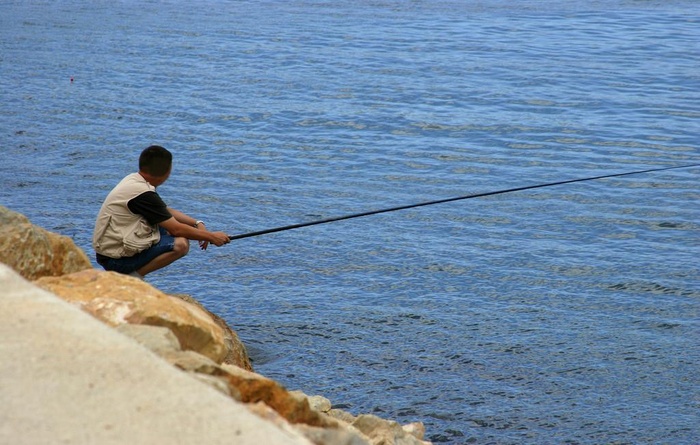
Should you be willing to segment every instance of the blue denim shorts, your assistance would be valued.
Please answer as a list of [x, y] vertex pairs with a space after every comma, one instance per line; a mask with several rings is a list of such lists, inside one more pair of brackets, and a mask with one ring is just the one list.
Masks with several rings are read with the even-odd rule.
[[160, 239], [158, 243], [147, 249], [133, 256], [116, 259], [97, 254], [96, 257], [97, 262], [106, 270], [127, 274], [136, 271], [157, 257], [174, 249], [174, 237], [170, 235], [167, 231], [159, 227]]

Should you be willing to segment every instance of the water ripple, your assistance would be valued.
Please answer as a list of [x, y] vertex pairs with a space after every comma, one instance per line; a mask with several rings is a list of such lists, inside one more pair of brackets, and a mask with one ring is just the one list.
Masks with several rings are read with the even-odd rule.
[[[423, 201], [578, 178], [699, 162], [698, 16], [694, 1], [436, 1], [282, 2], [278, 1], [113, 3], [48, 2], [5, 1], [0, 19], [0, 145], [0, 203], [27, 215], [34, 223], [69, 236], [90, 253], [90, 228], [103, 197], [120, 178], [135, 169], [138, 152], [149, 143], [163, 143], [175, 152], [174, 173], [160, 191], [170, 205], [207, 220], [209, 227], [238, 233]], [[425, 424], [434, 443], [693, 443], [697, 438], [697, 341], [699, 254], [698, 168], [580, 183], [444, 204], [243, 240], [221, 249], [197, 252], [148, 279], [163, 290], [191, 293], [227, 319], [245, 341], [258, 370], [290, 387], [326, 395], [340, 408]]]

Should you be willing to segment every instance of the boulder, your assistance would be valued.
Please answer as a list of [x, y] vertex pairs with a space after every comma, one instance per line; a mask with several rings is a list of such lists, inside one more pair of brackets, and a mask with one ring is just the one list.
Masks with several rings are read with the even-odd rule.
[[372, 445], [424, 445], [427, 443], [412, 434], [416, 429], [416, 424], [412, 424], [409, 428], [405, 429], [395, 421], [385, 420], [370, 414], [363, 414], [358, 416], [351, 425], [356, 428], [366, 436], [370, 438]]
[[[247, 406], [249, 411], [271, 424], [275, 425], [282, 430], [294, 436], [300, 441], [304, 441], [309, 445], [319, 445], [315, 442], [311, 442], [299, 429], [295, 428], [284, 418], [276, 411], [267, 405], [261, 402], [249, 404]], [[320, 445], [332, 445], [329, 443], [324, 443]]]
[[333, 408], [329, 410], [326, 414], [335, 419], [343, 422], [348, 424], [352, 424], [356, 419], [356, 417], [350, 413], [340, 409]]
[[307, 398], [311, 408], [315, 410], [320, 412], [327, 413], [331, 410], [332, 405], [329, 399], [319, 395], [314, 395]]
[[426, 430], [425, 429], [425, 425], [421, 422], [414, 422], [407, 424], [403, 425], [402, 428], [405, 432], [411, 435], [420, 440], [423, 440], [425, 435]]
[[126, 275], [89, 269], [59, 277], [43, 277], [36, 281], [37, 285], [80, 307], [97, 318], [112, 326], [126, 323], [168, 327], [179, 341], [182, 348], [200, 353], [217, 363], [221, 363], [227, 354], [222, 328], [214, 322], [208, 314], [201, 309], [178, 298], [167, 295], [141, 280]]
[[241, 395], [241, 401], [248, 403], [254, 403], [263, 402], [292, 424], [302, 423], [312, 426], [331, 428], [339, 428], [339, 422], [312, 409], [305, 397], [300, 397], [288, 391], [280, 384], [261, 375], [233, 366], [224, 364], [219, 367], [219, 371], [215, 374], [228, 380], [229, 384], [237, 389]]
[[25, 216], [0, 206], [0, 261], [8, 265], [26, 279], [33, 280], [47, 276], [57, 276], [93, 268], [92, 264], [84, 252], [68, 237], [49, 232], [32, 224]]
[[117, 331], [135, 340], [139, 343], [158, 355], [161, 356], [167, 353], [182, 350], [179, 341], [175, 336], [170, 329], [164, 327], [143, 325], [122, 324], [116, 327]]
[[329, 399], [319, 395], [310, 396], [299, 390], [289, 392], [294, 396], [300, 398], [305, 398], [311, 408], [316, 411], [326, 414], [331, 410], [332, 404]]
[[192, 351], [182, 351], [179, 342], [170, 329], [164, 327], [143, 325], [122, 324], [116, 327], [117, 331], [131, 338], [165, 360], [172, 365], [186, 372], [194, 378], [212, 387], [221, 393], [238, 401], [242, 398], [236, 389], [228, 385], [228, 380], [213, 376], [217, 364], [205, 357]]
[[[25, 445], [45, 444], [104, 445], [144, 444], [269, 445], [312, 445], [309, 441], [288, 428], [284, 429], [255, 415], [246, 407], [168, 364], [140, 345], [76, 307], [28, 282], [7, 266], [0, 263], [0, 352], [0, 444]], [[170, 340], [154, 342], [167, 347]]]
[[303, 424], [299, 424], [294, 426], [309, 440], [315, 445], [370, 445], [369, 440], [361, 435], [360, 433], [349, 429], [336, 429], [313, 427]]
[[172, 296], [179, 298], [189, 303], [197, 306], [208, 314], [212, 318], [215, 323], [221, 327], [224, 333], [224, 341], [227, 351], [223, 363], [235, 365], [250, 371], [254, 371], [245, 347], [235, 332], [228, 325], [225, 320], [208, 310], [195, 299], [189, 295], [185, 294], [172, 294]]
[[[144, 346], [197, 381], [197, 387], [181, 380], [175, 387], [166, 385], [164, 374], [152, 378], [141, 366], [159, 367], [157, 363], [150, 361], [153, 356], [143, 348], [131, 358], [131, 347], [116, 339], [110, 340], [119, 343], [121, 347], [103, 347], [102, 341], [112, 335], [93, 327], [78, 338], [75, 334], [88, 328], [90, 324], [62, 310], [36, 319], [31, 299], [23, 302], [9, 312], [21, 314], [15, 321], [18, 327], [32, 322], [31, 338], [10, 339], [10, 345], [23, 341], [17, 352], [36, 349], [37, 355], [19, 363], [32, 372], [41, 359], [67, 357], [66, 362], [80, 361], [68, 371], [55, 373], [56, 365], [50, 364], [54, 377], [82, 384], [86, 378], [81, 374], [93, 372], [95, 379], [102, 378], [114, 368], [116, 382], [121, 384], [126, 371], [134, 368], [133, 392], [118, 386], [116, 393], [128, 394], [124, 399], [130, 402], [143, 396], [156, 411], [152, 416], [157, 425], [168, 423], [168, 415], [181, 409], [160, 408], [166, 394], [176, 394], [180, 401], [207, 399], [201, 411], [210, 405], [215, 412], [229, 412], [227, 405], [218, 406], [224, 394], [233, 408], [239, 402], [246, 403], [246, 410], [267, 421], [264, 427], [244, 415], [231, 415], [232, 422], [237, 420], [235, 434], [224, 437], [210, 431], [209, 423], [190, 411], [175, 423], [153, 433], [162, 437], [169, 432], [180, 438], [180, 427], [207, 425], [204, 442], [219, 443], [219, 439], [231, 439], [236, 443], [284, 443], [304, 445], [424, 445], [425, 428], [420, 422], [403, 426], [371, 415], [355, 415], [333, 408], [330, 401], [322, 396], [307, 396], [300, 392], [289, 392], [279, 383], [253, 372], [246, 350], [236, 334], [222, 319], [209, 311], [189, 295], [167, 295], [141, 280], [125, 275], [93, 269], [87, 257], [69, 238], [51, 233], [32, 225], [27, 218], [0, 206], [0, 259], [34, 284], [71, 303]], [[36, 396], [27, 419], [36, 420], [35, 412], [48, 406], [57, 410], [37, 419], [59, 419], [49, 427], [33, 428], [54, 436], [56, 431], [80, 434], [88, 429], [83, 424], [74, 428], [68, 424], [76, 419], [94, 417], [99, 420], [116, 418], [115, 412], [129, 414], [142, 408], [111, 411], [111, 403], [88, 404], [96, 401], [93, 393], [71, 411], [60, 418], [59, 414], [76, 401], [72, 395], [56, 398], [54, 390], [33, 390], [23, 383], [15, 396], [0, 398], [17, 404], [6, 407], [7, 413], [16, 411], [22, 393]], [[72, 340], [100, 352], [89, 356], [73, 350]], [[0, 381], [10, 374], [18, 378], [29, 371], [17, 372], [14, 365], [0, 371]], [[58, 327], [70, 340], [63, 339], [53, 331], [50, 336], [43, 333], [47, 327]], [[105, 370], [94, 368], [92, 362], [104, 358], [111, 360]], [[0, 281], [9, 269], [0, 263]], [[30, 429], [14, 425], [11, 434]], [[33, 377], [25, 380], [42, 383], [47, 380]], [[95, 439], [104, 432], [97, 424]], [[40, 290], [41, 298], [54, 297]], [[7, 389], [12, 385], [0, 385], [0, 391]], [[207, 396], [207, 386], [216, 390]], [[116, 443], [123, 443], [120, 432]], [[5, 432], [0, 421], [0, 436]], [[14, 327], [6, 331], [20, 332]], [[46, 371], [42, 368], [31, 375]], [[153, 397], [149, 392], [160, 391]], [[186, 389], [188, 396], [178, 389]]]
[[152, 326], [132, 325], [119, 325], [117, 330], [135, 340], [155, 353], [172, 365], [234, 399], [251, 405], [264, 404], [286, 422], [297, 424], [303, 423], [318, 426], [336, 428], [341, 425], [337, 421], [311, 408], [308, 400], [312, 400], [322, 405], [331, 404], [328, 400], [319, 396], [309, 398], [299, 391], [290, 392], [276, 382], [261, 375], [230, 364], [219, 364], [204, 356], [191, 350], [183, 351], [174, 335], [166, 328]]

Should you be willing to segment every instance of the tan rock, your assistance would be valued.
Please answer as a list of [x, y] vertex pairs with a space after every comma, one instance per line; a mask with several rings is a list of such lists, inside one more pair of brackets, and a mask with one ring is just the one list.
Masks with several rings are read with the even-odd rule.
[[249, 411], [245, 405], [236, 402], [169, 365], [135, 342], [63, 300], [23, 279], [6, 265], [0, 264], [0, 385], [0, 444], [25, 445], [45, 444], [112, 445], [138, 444], [267, 445], [309, 445], [309, 441], [263, 420]]
[[234, 365], [253, 372], [253, 368], [244, 345], [240, 340], [235, 331], [230, 328], [226, 321], [208, 310], [194, 298], [186, 294], [172, 294], [172, 296], [182, 299], [187, 302], [197, 306], [208, 314], [213, 319], [215, 323], [221, 327], [224, 333], [224, 342], [226, 346], [227, 352], [225, 357], [223, 363]]
[[220, 366], [221, 372], [220, 376], [225, 377], [230, 383], [240, 391], [243, 402], [248, 403], [262, 402], [273, 409], [291, 423], [302, 423], [313, 426], [334, 428], [339, 426], [335, 420], [311, 409], [306, 398], [297, 396], [291, 393], [278, 383], [261, 375], [243, 369], [238, 367], [224, 364]]
[[77, 304], [84, 310], [108, 324], [115, 326], [126, 323], [168, 327], [179, 341], [183, 349], [195, 351], [219, 363], [225, 358], [227, 352], [222, 328], [212, 321], [211, 317], [201, 309], [180, 299], [167, 295], [141, 280], [121, 274], [90, 269], [60, 277], [45, 277], [36, 281], [37, 285], [72, 303]]
[[236, 393], [232, 393], [231, 388], [228, 384], [224, 379], [204, 374], [196, 373], [191, 374], [192, 377], [213, 388], [223, 394], [235, 400], [240, 401], [240, 394]]
[[[253, 372], [245, 347], [223, 319], [210, 312], [189, 295], [166, 295], [143, 281], [120, 274], [94, 270], [86, 255], [67, 237], [54, 234], [31, 224], [26, 217], [0, 206], [0, 260], [37, 285], [80, 307], [87, 312], [131, 337], [201, 382], [232, 398], [249, 404], [253, 412], [281, 428], [296, 443], [323, 445], [426, 445], [422, 440], [426, 430], [420, 422], [403, 426], [371, 415], [354, 416], [343, 411], [331, 409], [330, 401], [322, 397], [290, 393], [278, 383]], [[168, 329], [140, 329], [158, 326]], [[287, 422], [296, 425], [293, 429]]]
[[331, 417], [346, 423], [351, 424], [356, 420], [356, 417], [350, 413], [340, 409], [331, 409], [326, 413]]
[[424, 442], [403, 429], [397, 422], [389, 420], [382, 419], [374, 415], [367, 414], [363, 414], [358, 416], [352, 425], [365, 435], [370, 438], [372, 445], [424, 445], [428, 442]]
[[0, 261], [8, 265], [26, 279], [31, 280], [46, 276], [58, 276], [93, 267], [85, 253], [75, 245], [73, 241], [68, 237], [49, 232], [32, 224], [25, 216], [0, 206]]
[[318, 395], [310, 396], [307, 399], [311, 408], [319, 412], [328, 413], [331, 409], [331, 404], [330, 400], [322, 396]]
[[170, 329], [164, 327], [143, 325], [122, 324], [116, 327], [117, 331], [129, 337], [150, 350], [174, 366], [186, 372], [194, 378], [204, 383], [222, 393], [238, 401], [242, 400], [236, 388], [230, 386], [227, 379], [213, 376], [218, 366], [210, 359], [192, 351], [182, 351], [178, 340]]
[[426, 432], [424, 424], [421, 422], [413, 422], [402, 426], [402, 429], [407, 433], [420, 440], [424, 440], [425, 432]]
[[258, 402], [256, 403], [252, 403], [247, 405], [248, 410], [270, 423], [275, 425], [275, 426], [309, 445], [317, 445], [308, 440], [301, 432], [290, 425], [287, 419], [283, 418], [280, 414], [269, 406], [262, 402]]
[[180, 351], [181, 349], [179, 341], [175, 336], [170, 329], [164, 327], [143, 325], [122, 324], [116, 327], [117, 331], [131, 338], [158, 355], [163, 355], [169, 352]]
[[216, 375], [218, 370], [218, 365], [210, 359], [193, 351], [175, 351], [165, 353], [162, 357], [171, 364], [184, 371], [194, 373], [198, 373], [208, 375]]
[[363, 436], [358, 432], [347, 429], [335, 429], [314, 427], [302, 424], [298, 424], [294, 427], [315, 445], [370, 445], [369, 439]]

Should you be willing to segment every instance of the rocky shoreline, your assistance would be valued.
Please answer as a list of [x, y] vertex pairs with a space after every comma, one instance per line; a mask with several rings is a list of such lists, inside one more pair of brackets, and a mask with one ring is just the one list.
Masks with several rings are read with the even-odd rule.
[[[263, 421], [264, 437], [270, 437], [270, 443], [332, 445], [425, 445], [423, 425], [419, 422], [404, 425], [369, 414], [353, 415], [340, 409], [333, 409], [330, 401], [322, 396], [310, 396], [298, 391], [289, 391], [278, 383], [254, 372], [245, 348], [234, 331], [219, 317], [205, 309], [190, 295], [167, 295], [146, 282], [127, 276], [95, 269], [84, 252], [74, 245], [70, 238], [49, 232], [32, 224], [26, 217], [0, 205], [0, 261], [9, 267], [0, 265], [0, 285], [20, 308], [31, 304], [31, 298], [44, 299], [46, 292], [80, 309], [109, 327], [137, 348], [146, 348], [159, 360], [168, 363], [173, 373], [186, 375], [202, 393], [196, 396], [209, 397], [221, 404], [220, 395], [224, 395], [232, 410], [241, 408]], [[0, 367], [0, 397], [16, 411], [0, 411], [0, 416], [9, 417], [17, 416], [17, 406], [21, 412], [23, 402], [13, 393], [4, 393], [3, 389], [23, 382], [8, 369]], [[20, 421], [12, 423], [6, 417], [0, 424], [0, 437], [13, 443], [34, 443], [31, 431], [23, 431]], [[246, 416], [238, 415], [236, 420], [245, 424], [237, 431], [256, 431], [249, 434], [251, 442], [259, 441], [254, 435], [263, 434], [255, 421]], [[22, 356], [22, 366], [32, 366], [32, 362], [45, 358], [46, 352], [38, 357]], [[100, 419], [100, 411], [85, 405], [85, 416]], [[0, 315], [11, 317], [11, 304], [3, 303], [0, 307]], [[91, 435], [89, 441], [76, 440], [69, 443], [93, 443], [100, 438], [100, 431]], [[60, 344], [56, 354], [71, 351], [72, 344]], [[133, 424], [128, 423], [117, 426], [126, 434]], [[50, 404], [52, 394], [41, 395], [42, 403]], [[81, 416], [80, 398], [67, 397], [78, 404], [77, 410]], [[13, 338], [3, 338], [11, 351]], [[105, 407], [104, 417], [109, 416], [109, 407]], [[114, 434], [105, 429], [105, 438]], [[225, 442], [229, 437], [220, 437], [218, 441]], [[230, 443], [245, 443], [240, 438]], [[190, 422], [202, 422], [193, 417]], [[207, 428], [215, 434], [217, 428]], [[189, 429], [201, 428], [198, 424]]]

